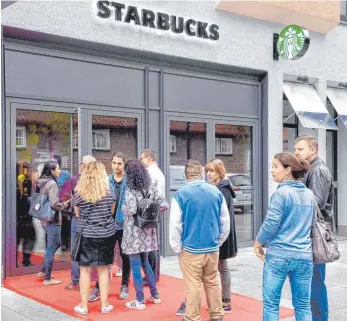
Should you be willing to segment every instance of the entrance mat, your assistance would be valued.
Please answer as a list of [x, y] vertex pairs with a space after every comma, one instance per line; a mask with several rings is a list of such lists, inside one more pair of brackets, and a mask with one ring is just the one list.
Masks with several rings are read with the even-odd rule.
[[[121, 277], [114, 277], [111, 281], [111, 286], [109, 299], [110, 303], [114, 305], [115, 310], [108, 314], [104, 315], [100, 314], [100, 301], [89, 303], [89, 314], [86, 316], [79, 316], [74, 313], [73, 307], [80, 302], [79, 292], [64, 289], [64, 286], [70, 282], [70, 271], [58, 271], [53, 273], [55, 279], [62, 280], [62, 284], [51, 286], [43, 286], [42, 281], [34, 275], [29, 275], [9, 278], [4, 281], [4, 286], [10, 290], [53, 308], [82, 320], [95, 321], [99, 320], [106, 321], [116, 320], [123, 321], [131, 320], [134, 321], [174, 321], [181, 320], [183, 317], [178, 317], [174, 314], [181, 304], [184, 294], [184, 285], [183, 280], [177, 278], [161, 275], [158, 288], [161, 295], [162, 303], [157, 305], [151, 303], [147, 303], [147, 309], [142, 311], [128, 309], [124, 307], [125, 301], [118, 300]], [[225, 315], [224, 321], [262, 321], [262, 303], [261, 301], [236, 294], [232, 295], [232, 306], [233, 310], [232, 314]], [[282, 319], [294, 316], [292, 309], [281, 308], [280, 315]], [[202, 313], [202, 321], [209, 320], [206, 302], [203, 300]], [[129, 296], [131, 300], [135, 299], [135, 291], [131, 284]], [[145, 287], [145, 295], [149, 295], [149, 289]]]

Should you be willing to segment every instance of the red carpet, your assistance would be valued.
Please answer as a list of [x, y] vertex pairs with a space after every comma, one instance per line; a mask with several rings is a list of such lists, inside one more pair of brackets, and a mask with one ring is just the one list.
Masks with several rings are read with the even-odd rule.
[[[63, 287], [70, 282], [70, 271], [60, 271], [58, 272], [53, 272], [54, 278], [64, 281], [59, 285], [44, 287], [41, 280], [36, 277], [36, 275], [31, 275], [9, 278], [4, 281], [4, 286], [13, 291], [60, 311], [80, 319], [92, 321], [101, 320], [109, 321], [113, 320], [124, 321], [128, 320], [137, 321], [173, 321], [182, 319], [174, 315], [180, 305], [184, 294], [184, 285], [182, 280], [175, 278], [162, 275], [158, 286], [163, 304], [157, 305], [147, 303], [147, 310], [141, 311], [131, 310], [124, 307], [125, 301], [118, 300], [120, 284], [120, 277], [111, 279], [110, 303], [115, 306], [115, 310], [105, 316], [100, 313], [100, 302], [94, 302], [89, 304], [89, 316], [77, 316], [73, 311], [73, 307], [79, 303], [79, 292], [66, 290]], [[233, 313], [225, 316], [224, 321], [262, 321], [262, 302], [241, 295], [233, 294], [232, 301]], [[281, 312], [281, 318], [284, 318], [293, 316], [293, 311], [282, 307]], [[206, 307], [206, 303], [203, 303], [202, 312], [202, 321], [208, 320], [208, 312]], [[135, 291], [131, 285], [130, 294], [130, 300], [135, 299]], [[149, 290], [145, 287], [145, 296], [149, 295]]]

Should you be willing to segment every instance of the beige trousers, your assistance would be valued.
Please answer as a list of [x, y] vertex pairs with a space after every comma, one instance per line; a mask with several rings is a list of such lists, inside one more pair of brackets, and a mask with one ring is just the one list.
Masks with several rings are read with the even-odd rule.
[[220, 287], [217, 275], [218, 270], [219, 252], [204, 254], [194, 254], [184, 251], [179, 257], [180, 266], [184, 279], [186, 294], [186, 306], [185, 321], [201, 321], [200, 313], [201, 305], [201, 285], [204, 285], [210, 317], [211, 320], [216, 320], [223, 319], [224, 313]]

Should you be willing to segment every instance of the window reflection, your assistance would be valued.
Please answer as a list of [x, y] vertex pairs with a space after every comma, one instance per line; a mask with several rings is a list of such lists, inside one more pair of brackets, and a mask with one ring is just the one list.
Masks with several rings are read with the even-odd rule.
[[226, 169], [228, 178], [236, 195], [234, 202], [236, 230], [238, 241], [248, 241], [253, 239], [253, 202], [254, 198], [253, 194], [252, 171], [252, 128], [248, 126], [233, 125], [225, 124], [216, 124], [215, 129], [215, 156], [223, 161]]
[[[71, 198], [71, 194], [73, 187], [74, 177], [77, 173], [75, 164], [78, 165], [77, 152], [72, 151], [71, 137], [75, 127], [77, 132], [77, 115], [67, 113], [63, 113], [40, 111], [16, 110], [16, 134], [15, 138], [16, 150], [16, 208], [17, 216], [16, 243], [17, 247], [16, 256], [16, 267], [27, 267], [33, 265], [42, 265], [44, 257], [46, 245], [46, 239], [45, 232], [39, 220], [28, 215], [30, 204], [30, 197], [36, 189], [36, 182], [40, 175], [45, 162], [49, 160], [54, 159], [58, 162], [62, 170], [60, 176], [57, 181], [59, 189], [59, 194], [61, 201], [65, 201]], [[67, 211], [63, 213], [62, 230], [62, 240], [61, 249], [57, 250], [55, 261], [66, 261], [70, 260], [70, 239], [71, 217]]]

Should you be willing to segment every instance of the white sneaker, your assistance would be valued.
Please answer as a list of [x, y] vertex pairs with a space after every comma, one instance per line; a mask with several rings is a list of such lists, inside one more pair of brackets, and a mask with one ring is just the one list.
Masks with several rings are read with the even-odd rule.
[[62, 282], [63, 281], [52, 279], [48, 280], [45, 280], [43, 281], [43, 285], [46, 286], [61, 284]]
[[161, 304], [161, 300], [160, 297], [156, 297], [158, 298], [150, 296], [146, 299], [149, 301], [154, 303], [155, 304]]
[[106, 314], [110, 312], [114, 309], [113, 305], [109, 305], [105, 307], [102, 307], [101, 312], [102, 314]]
[[146, 309], [146, 305], [143, 303], [141, 303], [136, 300], [133, 301], [127, 302], [126, 302], [125, 306], [128, 308], [140, 310], [144, 310]]
[[45, 273], [40, 271], [37, 275], [38, 278], [45, 278]]
[[83, 308], [79, 305], [74, 307], [74, 311], [79, 314], [84, 315], [88, 314], [88, 309]]

